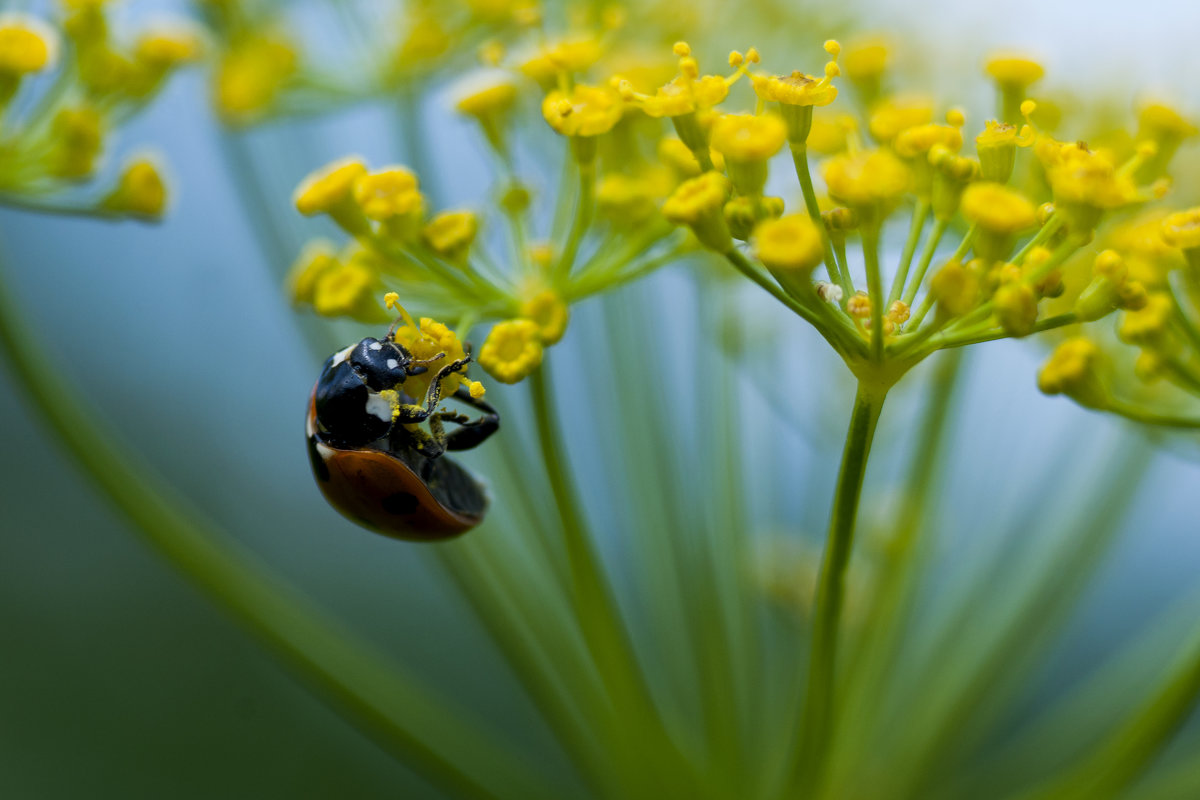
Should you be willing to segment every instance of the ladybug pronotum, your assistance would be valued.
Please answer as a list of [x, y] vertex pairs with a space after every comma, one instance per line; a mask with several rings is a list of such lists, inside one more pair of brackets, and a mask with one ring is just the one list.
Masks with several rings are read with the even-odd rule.
[[403, 391], [406, 378], [424, 373], [443, 356], [419, 362], [390, 333], [383, 339], [366, 338], [328, 358], [311, 394], [306, 423], [308, 452], [316, 481], [329, 504], [352, 521], [386, 536], [411, 541], [437, 541], [457, 536], [481, 523], [489, 502], [484, 486], [444, 452], [474, 448], [499, 428], [499, 417], [495, 410], [460, 386], [452, 397], [482, 412], [475, 420], [454, 412], [437, 410], [442, 379], [467, 367], [469, 356], [440, 367], [420, 403]]

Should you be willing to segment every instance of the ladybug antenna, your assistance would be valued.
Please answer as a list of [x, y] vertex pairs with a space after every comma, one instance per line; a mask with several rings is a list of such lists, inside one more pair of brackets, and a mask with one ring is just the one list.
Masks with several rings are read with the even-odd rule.
[[399, 316], [391, 325], [385, 338], [389, 341], [393, 339], [395, 332], [402, 322], [407, 325], [415, 329], [420, 330], [409, 313], [399, 302], [399, 295], [395, 292], [388, 292], [384, 298], [385, 306], [389, 309], [397, 312]]

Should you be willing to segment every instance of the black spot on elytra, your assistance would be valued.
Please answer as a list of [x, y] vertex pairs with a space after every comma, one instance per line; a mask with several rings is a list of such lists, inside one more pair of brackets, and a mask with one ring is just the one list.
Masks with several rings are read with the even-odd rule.
[[387, 513], [397, 515], [409, 515], [416, 511], [418, 504], [418, 500], [416, 496], [407, 492], [397, 492], [382, 499], [382, 507]]
[[327, 482], [330, 478], [330, 472], [324, 460], [318, 451], [315, 437], [311, 436], [307, 438], [308, 452], [314, 475], [319, 482]]

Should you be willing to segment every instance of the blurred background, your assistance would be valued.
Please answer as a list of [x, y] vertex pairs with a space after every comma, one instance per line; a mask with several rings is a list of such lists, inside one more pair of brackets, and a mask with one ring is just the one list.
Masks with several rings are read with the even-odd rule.
[[[431, 569], [423, 548], [369, 535], [341, 519], [323, 503], [310, 478], [300, 428], [308, 394], [320, 366], [299, 343], [295, 316], [281, 296], [279, 277], [287, 266], [256, 237], [233, 167], [251, 162], [273, 194], [275, 220], [296, 245], [318, 230], [290, 210], [289, 191], [311, 169], [351, 152], [383, 164], [403, 158], [390, 115], [367, 105], [328, 118], [281, 122], [250, 134], [235, 153], [209, 109], [207, 75], [195, 68], [176, 78], [158, 102], [124, 130], [111, 162], [147, 143], [166, 158], [174, 191], [171, 213], [161, 225], [62, 219], [0, 209], [0, 253], [17, 277], [13, 287], [38, 331], [41, 356], [69, 373], [95, 413], [192, 502], [350, 626], [553, 762], [560, 756], [458, 597]], [[249, 638], [148, 550], [80, 476], [0, 370], [0, 790], [6, 797], [438, 797], [432, 788], [377, 749], [294, 681]], [[1190, 2], [1088, 3], [1023, 0], [992, 3], [855, 1], [832, 33], [883, 30], [902, 42], [908, 65], [950, 96], [986, 99], [978, 68], [986, 51], [1013, 45], [1045, 59], [1049, 87], [1068, 87], [1127, 108], [1141, 95], [1166, 96], [1195, 114], [1200, 6]], [[1037, 343], [999, 342], [972, 350], [962, 418], [953, 430], [952, 476], [939, 501], [948, 537], [940, 555], [950, 581], [1014, 548], [1015, 521], [1067, 470], [1079, 475], [1119, 453], [1126, 426], [1037, 393], [1033, 377], [1044, 352]], [[1165, 609], [1194, 586], [1200, 563], [1194, 494], [1200, 469], [1187, 447], [1168, 447], [1155, 457], [1111, 562], [1040, 680], [1048, 693], [1078, 664], [1118, 649], [1152, 613]], [[769, 525], [812, 533], [823, 529], [833, 477], [814, 467], [837, 457], [851, 388], [814, 333], [783, 320], [789, 371], [801, 377], [791, 400], [798, 427], [765, 398], [749, 400], [759, 443], [783, 426], [812, 503], [785, 509]], [[435, 92], [421, 119], [443, 174], [447, 204], [482, 204], [481, 147]], [[883, 441], [902, 443], [918, 397], [902, 395], [884, 413]], [[587, 448], [597, 434], [584, 432], [574, 453], [584, 486], [611, 467]], [[597, 308], [583, 306], [563, 348], [581, 355]], [[186, 10], [182, 4], [129, 1], [127, 17]], [[868, 484], [884, 497], [893, 476], [886, 456], [873, 465]], [[589, 398], [565, 396], [569, 425], [585, 427]], [[645, 291], [670, 294], [676, 278], [667, 271]], [[747, 36], [729, 28], [725, 48], [745, 46]]]

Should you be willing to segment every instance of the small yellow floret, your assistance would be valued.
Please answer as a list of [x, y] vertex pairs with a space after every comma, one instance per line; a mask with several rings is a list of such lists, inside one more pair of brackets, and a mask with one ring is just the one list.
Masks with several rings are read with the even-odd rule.
[[468, 385], [468, 390], [469, 394], [472, 398], [477, 400], [482, 398], [485, 394], [486, 390], [482, 383], [478, 381], [471, 381]]
[[1162, 240], [1171, 246], [1186, 250], [1200, 248], [1200, 206], [1180, 212], [1174, 213], [1163, 219], [1161, 226]]
[[962, 134], [958, 127], [930, 123], [913, 127], [900, 132], [893, 141], [893, 147], [898, 155], [907, 158], [913, 158], [927, 153], [936, 145], [941, 145], [953, 151], [958, 151], [962, 145]]
[[429, 247], [439, 254], [448, 257], [456, 257], [465, 253], [475, 239], [478, 228], [477, 218], [473, 212], [461, 211], [445, 211], [438, 214], [423, 228], [422, 235]]
[[352, 185], [354, 199], [367, 218], [380, 221], [401, 217], [419, 218], [424, 213], [424, 199], [419, 190], [418, 178], [412, 171], [402, 166], [393, 166], [366, 175], [365, 169], [355, 177]]
[[331, 243], [324, 240], [317, 240], [307, 244], [289, 272], [287, 283], [290, 300], [297, 305], [313, 304], [315, 288], [318, 281], [325, 273], [337, 267], [339, 263]]
[[1006, 54], [998, 54], [988, 60], [985, 67], [987, 74], [1003, 88], [1013, 88], [1024, 89], [1041, 79], [1044, 75], [1045, 71], [1042, 65], [1026, 56]]
[[702, 221], [711, 215], [720, 212], [729, 194], [730, 186], [729, 180], [719, 173], [710, 171], [681, 184], [663, 205], [664, 217], [677, 224], [694, 224]]
[[23, 14], [0, 14], [0, 75], [18, 76], [41, 71], [52, 64], [57, 54], [57, 37], [53, 30], [37, 19]]
[[895, 156], [885, 150], [872, 150], [836, 156], [824, 164], [823, 174], [830, 195], [848, 206], [859, 208], [890, 203], [896, 200], [909, 189], [911, 181], [910, 170]]
[[1057, 347], [1042, 368], [1038, 377], [1038, 388], [1046, 394], [1074, 394], [1084, 387], [1094, 372], [1096, 362], [1099, 356], [1099, 349], [1095, 343], [1083, 337], [1074, 337], [1064, 342]]
[[1142, 309], [1126, 311], [1122, 316], [1118, 329], [1118, 335], [1124, 341], [1131, 344], [1152, 345], [1160, 341], [1169, 328], [1175, 312], [1175, 304], [1166, 292], [1157, 292], [1149, 295]]
[[962, 210], [965, 217], [985, 230], [997, 234], [1015, 234], [1037, 226], [1037, 214], [1035, 206], [1021, 193], [996, 183], [986, 182], [976, 182], [967, 187], [962, 196]]
[[377, 278], [371, 271], [356, 263], [339, 263], [325, 270], [316, 278], [312, 298], [313, 309], [320, 315], [330, 317], [348, 316], [365, 321], [377, 321], [383, 314], [375, 299]]
[[132, 161], [125, 167], [119, 179], [117, 187], [104, 200], [105, 207], [122, 213], [149, 218], [157, 218], [161, 216], [166, 207], [168, 196], [167, 186], [159, 170], [151, 160], [142, 158]]
[[769, 220], [758, 225], [753, 232], [753, 242], [756, 255], [768, 268], [774, 270], [811, 272], [823, 259], [824, 251], [821, 231], [807, 214], [790, 214], [775, 220]]
[[721, 153], [728, 162], [751, 162], [767, 160], [781, 150], [787, 135], [787, 127], [781, 119], [773, 115], [726, 114], [717, 118], [712, 127], [710, 136], [712, 148]]
[[870, 38], [863, 40], [850, 42], [845, 50], [842, 60], [844, 73], [848, 79], [857, 83], [878, 80], [886, 70], [889, 58], [889, 47], [882, 38]]
[[497, 380], [503, 383], [516, 383], [528, 376], [541, 364], [544, 351], [537, 323], [527, 319], [515, 319], [497, 323], [492, 329], [480, 350], [478, 360], [479, 365]]
[[471, 77], [469, 82], [459, 86], [459, 93], [454, 107], [461, 113], [481, 119], [504, 113], [512, 107], [517, 98], [517, 87], [507, 73], [499, 70], [490, 70], [481, 75]]
[[351, 157], [335, 162], [310, 174], [299, 186], [294, 195], [294, 201], [297, 209], [303, 214], [309, 216], [327, 212], [349, 197], [357, 181], [367, 173], [367, 168], [359, 158]]
[[179, 25], [143, 31], [136, 42], [134, 53], [138, 60], [155, 68], [165, 70], [200, 59], [204, 49], [203, 41], [198, 33], [187, 26]]
[[228, 121], [236, 123], [250, 122], [269, 112], [288, 82], [298, 70], [298, 56], [292, 44], [284, 39], [256, 36], [242, 41], [223, 55], [217, 70], [214, 101], [220, 114]]
[[889, 142], [904, 130], [933, 122], [933, 104], [930, 98], [922, 95], [898, 95], [884, 100], [873, 109], [868, 125], [868, 129], [872, 137], [880, 142]]
[[612, 89], [578, 84], [569, 92], [557, 90], [548, 93], [542, 105], [543, 116], [553, 129], [562, 135], [587, 137], [601, 135], [611, 130], [621, 118], [623, 112], [620, 96]]
[[566, 331], [569, 320], [569, 308], [567, 304], [557, 292], [551, 289], [546, 289], [534, 295], [522, 304], [520, 312], [522, 318], [530, 320], [538, 326], [538, 334], [544, 346], [552, 345], [561, 340]]

